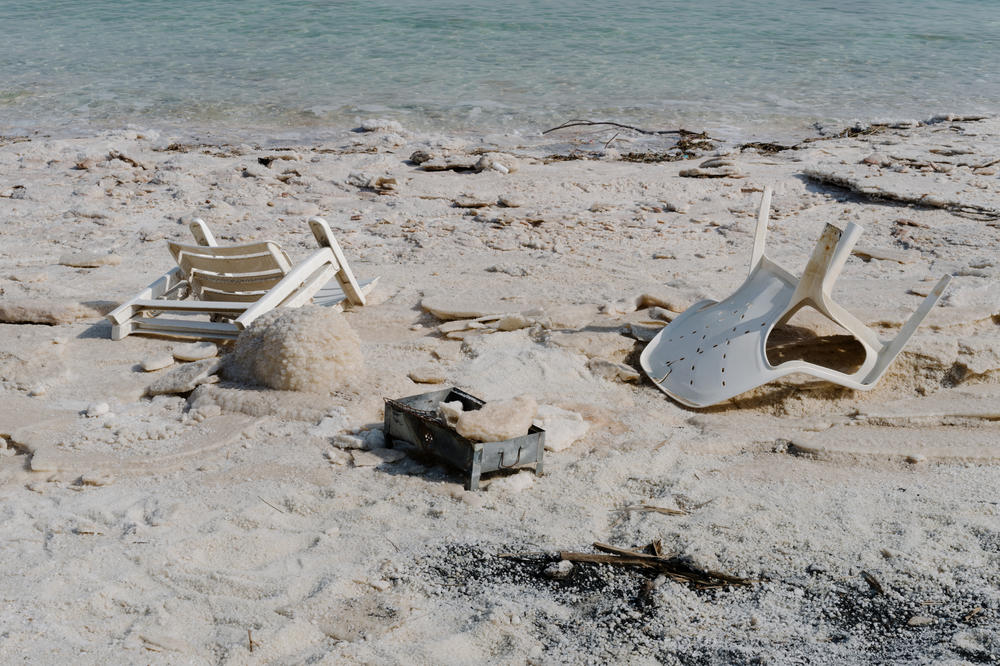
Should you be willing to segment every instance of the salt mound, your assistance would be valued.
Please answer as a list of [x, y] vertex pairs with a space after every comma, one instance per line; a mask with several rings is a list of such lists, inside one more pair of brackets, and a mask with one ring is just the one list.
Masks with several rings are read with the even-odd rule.
[[262, 385], [274, 389], [325, 393], [358, 386], [364, 375], [364, 362], [360, 347], [360, 340], [341, 314], [333, 309], [316, 306], [307, 306], [302, 308], [276, 310], [259, 317], [245, 330], [240, 333], [226, 369], [227, 377], [238, 381]]

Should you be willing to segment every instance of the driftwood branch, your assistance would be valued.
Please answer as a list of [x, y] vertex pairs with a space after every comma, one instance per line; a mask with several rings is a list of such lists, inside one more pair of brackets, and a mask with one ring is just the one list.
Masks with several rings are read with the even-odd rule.
[[[689, 584], [701, 589], [749, 585], [756, 581], [711, 570], [703, 570], [680, 558], [664, 553], [660, 541], [655, 541], [641, 550], [622, 548], [598, 542], [593, 543], [595, 549], [604, 552], [594, 553], [586, 553], [560, 550], [557, 554], [558, 559], [577, 563], [602, 564], [617, 566], [634, 567], [662, 574], [673, 580]], [[499, 557], [526, 562], [536, 563], [540, 560], [551, 559], [551, 555], [544, 552], [532, 553], [502, 553]]]
[[616, 122], [610, 121], [594, 121], [583, 119], [572, 119], [560, 125], [553, 127], [542, 132], [544, 134], [568, 128], [586, 126], [606, 126], [629, 130], [646, 135], [667, 135], [674, 134], [684, 136], [699, 136], [704, 134], [704, 132], [694, 132], [683, 129], [665, 130], [650, 130]]

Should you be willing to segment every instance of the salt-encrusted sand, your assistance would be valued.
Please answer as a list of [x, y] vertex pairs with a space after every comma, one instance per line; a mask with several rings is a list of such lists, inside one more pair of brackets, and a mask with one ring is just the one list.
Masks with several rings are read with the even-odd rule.
[[[760, 663], [985, 663], [1000, 658], [1000, 193], [996, 160], [1000, 120], [938, 123], [815, 142], [777, 153], [735, 152], [713, 165], [696, 160], [646, 164], [619, 161], [613, 148], [579, 161], [546, 160], [547, 145], [507, 138], [413, 136], [389, 124], [319, 145], [203, 145], [136, 130], [76, 139], [0, 139], [0, 320], [0, 532], [3, 609], [0, 660], [42, 663]], [[361, 339], [367, 372], [352, 388], [332, 395], [268, 391], [211, 380], [218, 364], [188, 373], [190, 396], [142, 396], [166, 372], [174, 342], [133, 336], [114, 343], [100, 315], [171, 267], [165, 239], [188, 239], [187, 221], [202, 216], [223, 243], [274, 238], [297, 257], [314, 247], [305, 219], [314, 214], [328, 219], [359, 277], [382, 276], [369, 304], [344, 315]], [[800, 269], [825, 222], [858, 221], [866, 233], [838, 283], [837, 300], [890, 337], [942, 273], [956, 276], [944, 298], [874, 391], [860, 393], [794, 377], [707, 410], [685, 410], [635, 375], [642, 338], [699, 298], [726, 296], [745, 276], [760, 191], [775, 186], [769, 254]], [[424, 393], [442, 384], [458, 386], [489, 401], [530, 394], [573, 444], [545, 456], [546, 474], [496, 477], [484, 492], [465, 492], [457, 473], [381, 448], [382, 399]], [[595, 540], [629, 548], [656, 540], [696, 566], [755, 579], [750, 587], [702, 591], [626, 569], [579, 566], [566, 580], [545, 577], [543, 561], [496, 558], [496, 554], [588, 550]], [[407, 159], [419, 149], [439, 165], [479, 165], [482, 171], [423, 170]], [[680, 510], [683, 515], [625, 509], [644, 504]], [[679, 176], [695, 168], [712, 178]]]

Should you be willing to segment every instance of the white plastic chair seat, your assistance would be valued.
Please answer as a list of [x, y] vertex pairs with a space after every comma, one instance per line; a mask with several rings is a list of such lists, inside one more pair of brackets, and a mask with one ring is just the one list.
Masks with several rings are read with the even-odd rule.
[[[763, 255], [769, 201], [771, 193], [769, 188], [764, 194], [759, 215], [750, 273], [746, 281], [730, 296], [720, 302], [702, 300], [676, 318], [647, 345], [640, 357], [640, 365], [656, 386], [682, 404], [693, 407], [709, 406], [798, 371], [854, 389], [865, 390], [872, 388], [940, 297], [951, 278], [944, 276], [892, 341], [884, 342], [870, 329], [829, 297], [833, 285], [862, 229], [851, 222], [843, 231], [827, 224], [801, 279]], [[767, 359], [767, 341], [774, 328], [786, 322], [804, 306], [811, 306], [851, 333], [865, 349], [865, 361], [853, 373], [846, 373], [802, 360], [790, 360], [773, 366]]]

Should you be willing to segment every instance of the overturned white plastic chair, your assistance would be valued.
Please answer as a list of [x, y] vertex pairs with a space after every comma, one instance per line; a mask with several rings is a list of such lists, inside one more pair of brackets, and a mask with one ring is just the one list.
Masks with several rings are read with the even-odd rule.
[[[877, 334], [831, 298], [832, 288], [863, 228], [851, 222], [842, 230], [827, 224], [800, 279], [764, 255], [764, 250], [771, 190], [766, 188], [763, 196], [756, 229], [749, 277], [732, 295], [720, 302], [709, 300], [696, 303], [666, 326], [646, 347], [640, 357], [640, 365], [656, 386], [678, 402], [691, 407], [707, 407], [792, 373], [801, 372], [854, 389], [867, 390], [873, 387], [938, 300], [951, 279], [951, 275], [944, 275], [892, 341], [881, 341]], [[774, 366], [767, 359], [767, 342], [772, 329], [783, 324], [804, 306], [811, 306], [853, 335], [865, 349], [865, 360], [854, 373], [846, 373], [802, 360], [790, 360]]]
[[339, 308], [345, 299], [355, 305], [365, 305], [365, 295], [375, 286], [377, 279], [358, 284], [339, 245], [325, 220], [315, 217], [309, 219], [309, 226], [320, 248], [294, 267], [285, 252], [274, 242], [266, 241], [219, 247], [207, 225], [199, 218], [190, 223], [197, 245], [168, 242], [168, 248], [178, 265], [106, 316], [112, 323], [112, 339], [119, 340], [133, 333], [197, 339], [220, 340], [233, 339], [256, 318], [277, 307], [298, 307], [310, 302]]

